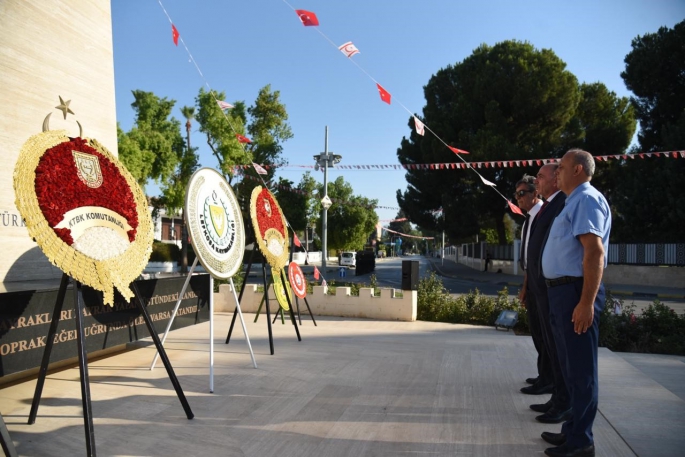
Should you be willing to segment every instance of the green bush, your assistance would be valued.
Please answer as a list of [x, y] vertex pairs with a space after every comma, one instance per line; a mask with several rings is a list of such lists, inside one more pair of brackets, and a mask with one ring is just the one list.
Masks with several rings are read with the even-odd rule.
[[441, 279], [433, 273], [419, 281], [417, 299], [417, 318], [420, 320], [493, 326], [496, 319], [503, 310], [513, 310], [519, 313], [519, 321], [515, 328], [519, 332], [527, 332], [528, 328], [525, 310], [516, 299], [509, 300], [507, 287], [501, 290], [495, 298], [483, 295], [477, 289], [466, 294], [453, 298], [444, 287]]
[[[685, 316], [681, 316], [658, 300], [656, 300], [643, 310], [641, 315], [636, 315], [634, 305], [623, 306], [623, 300], [607, 295], [607, 304], [600, 318], [599, 344], [613, 351], [624, 352], [654, 353], [680, 355], [685, 355]], [[621, 303], [621, 312], [617, 314], [614, 311], [614, 302]]]
[[164, 243], [159, 241], [154, 240], [152, 247], [152, 252], [149, 261], [152, 262], [172, 262], [180, 260], [180, 249], [174, 244], [168, 243]]

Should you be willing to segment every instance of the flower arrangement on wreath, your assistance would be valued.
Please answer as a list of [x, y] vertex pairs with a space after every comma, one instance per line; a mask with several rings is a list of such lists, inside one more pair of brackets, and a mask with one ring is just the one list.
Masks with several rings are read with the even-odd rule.
[[268, 264], [275, 268], [282, 269], [287, 263], [289, 255], [289, 241], [287, 235], [286, 221], [281, 209], [272, 193], [267, 189], [257, 185], [253, 190], [251, 196], [250, 209], [250, 213], [258, 246], [265, 258]]
[[141, 273], [148, 261], [152, 248], [153, 231], [145, 195], [133, 177], [108, 150], [94, 139], [68, 136], [66, 131], [48, 131], [44, 123], [44, 131], [28, 139], [22, 148], [14, 172], [14, 185], [17, 207], [25, 221], [29, 234], [44, 252], [51, 263], [76, 280], [102, 292], [104, 304], [114, 304], [114, 286], [128, 300], [134, 295], [129, 286]]

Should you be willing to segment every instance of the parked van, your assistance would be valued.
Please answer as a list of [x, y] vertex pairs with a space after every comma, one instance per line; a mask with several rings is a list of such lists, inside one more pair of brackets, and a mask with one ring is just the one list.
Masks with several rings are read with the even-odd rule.
[[356, 256], [355, 252], [342, 252], [339, 258], [339, 265], [343, 266], [347, 266], [356, 267]]

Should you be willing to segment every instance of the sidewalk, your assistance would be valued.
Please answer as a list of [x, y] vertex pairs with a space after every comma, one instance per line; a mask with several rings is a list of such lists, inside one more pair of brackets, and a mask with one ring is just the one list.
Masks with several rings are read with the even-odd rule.
[[[504, 285], [521, 288], [524, 276], [491, 272], [485, 272], [473, 269], [465, 265], [457, 263], [450, 259], [444, 259], [426, 257], [432, 264], [437, 273], [442, 276], [453, 278], [500, 285]], [[646, 286], [638, 284], [605, 284], [605, 286], [613, 295], [622, 296], [631, 296], [637, 298], [653, 299], [657, 298], [662, 299], [666, 299], [685, 300], [685, 287], [664, 287]]]
[[[390, 322], [359, 319], [319, 318], [317, 327], [304, 318], [299, 343], [290, 324], [274, 324], [275, 355], [269, 355], [265, 318], [253, 323], [254, 315], [244, 315], [259, 369], [254, 369], [239, 325], [229, 346], [223, 343], [232, 314], [215, 314], [215, 393], [208, 393], [208, 322], [170, 332], [166, 349], [196, 418], [188, 421], [163, 368], [148, 369], [155, 351], [144, 342], [134, 345], [138, 349], [89, 362], [96, 447], [100, 455], [136, 456], [317, 457], [428, 455], [437, 457], [468, 456], [497, 457], [541, 456], [548, 445], [539, 437], [542, 431], [558, 431], [560, 426], [537, 423], [528, 405], [546, 401], [548, 396], [527, 396], [518, 391], [535, 371], [535, 352], [531, 339], [486, 327], [427, 322]], [[600, 400], [594, 431], [598, 457], [652, 457], [681, 455], [685, 445], [685, 402], [682, 387], [685, 366], [683, 357], [640, 355], [635, 364], [603, 348], [599, 350]], [[36, 380], [0, 388], [0, 408], [19, 455], [85, 455], [85, 442], [77, 367], [49, 374], [35, 425], [26, 424]]]

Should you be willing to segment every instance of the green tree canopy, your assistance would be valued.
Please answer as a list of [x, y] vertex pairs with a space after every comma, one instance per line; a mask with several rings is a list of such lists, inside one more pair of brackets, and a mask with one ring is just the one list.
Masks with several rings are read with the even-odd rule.
[[[328, 210], [327, 217], [327, 245], [328, 249], [341, 250], [359, 250], [363, 248], [369, 235], [375, 228], [378, 218], [373, 207], [377, 204], [377, 200], [371, 200], [364, 197], [353, 195], [352, 185], [344, 181], [343, 177], [339, 177], [334, 181], [328, 183], [328, 195], [334, 203]], [[323, 185], [319, 185], [319, 198], [315, 199], [315, 208], [320, 211], [322, 209], [320, 201], [324, 194]], [[316, 226], [318, 233], [322, 233], [322, 220], [318, 219]]]
[[129, 132], [125, 133], [118, 127], [118, 147], [120, 160], [144, 188], [148, 179], [152, 179], [158, 182], [164, 182], [173, 174], [184, 145], [180, 132], [180, 123], [177, 119], [170, 117], [175, 101], [158, 97], [154, 93], [137, 90], [133, 90], [134, 101], [131, 105], [136, 114], [134, 127]]
[[[567, 70], [565, 63], [550, 50], [537, 50], [531, 44], [515, 41], [506, 41], [492, 46], [482, 45], [463, 61], [440, 70], [432, 77], [424, 88], [425, 102], [423, 119], [440, 138], [452, 146], [469, 151], [468, 161], [499, 161], [559, 157], [571, 146], [582, 145], [584, 141], [611, 144], [612, 149], [628, 146], [632, 132], [624, 123], [630, 124], [630, 110], [601, 84], [579, 86], [576, 77]], [[483, 184], [477, 174], [467, 170], [410, 170], [406, 173], [407, 191], [397, 193], [399, 205], [421, 228], [439, 231], [445, 230], [450, 239], [462, 239], [476, 235], [482, 229], [495, 228], [501, 243], [506, 243], [506, 232], [503, 216], [508, 210], [501, 196]], [[413, 130], [413, 121], [410, 117], [409, 126], [412, 130], [409, 138], [403, 138], [397, 153], [401, 164], [461, 161], [433, 135], [419, 136]], [[507, 197], [512, 192], [515, 184], [527, 170], [505, 168], [477, 170], [486, 179], [495, 183], [499, 191]], [[609, 125], [595, 125], [599, 114], [613, 108], [620, 113], [611, 112]], [[435, 214], [439, 208], [443, 209], [442, 218]], [[606, 106], [599, 105], [598, 101], [608, 102]]]
[[[626, 67], [621, 76], [634, 95], [631, 100], [635, 107], [640, 125], [638, 137], [641, 152], [683, 150], [685, 146], [685, 20], [671, 28], [662, 27], [657, 32], [636, 37], [632, 42], [632, 49], [625, 59]], [[685, 165], [682, 160], [672, 160], [661, 158], [628, 160], [620, 165], [611, 202], [614, 210], [614, 221], [612, 229], [612, 240], [624, 242], [682, 242], [685, 238], [682, 228], [685, 224], [685, 204], [680, 196], [685, 186]]]

